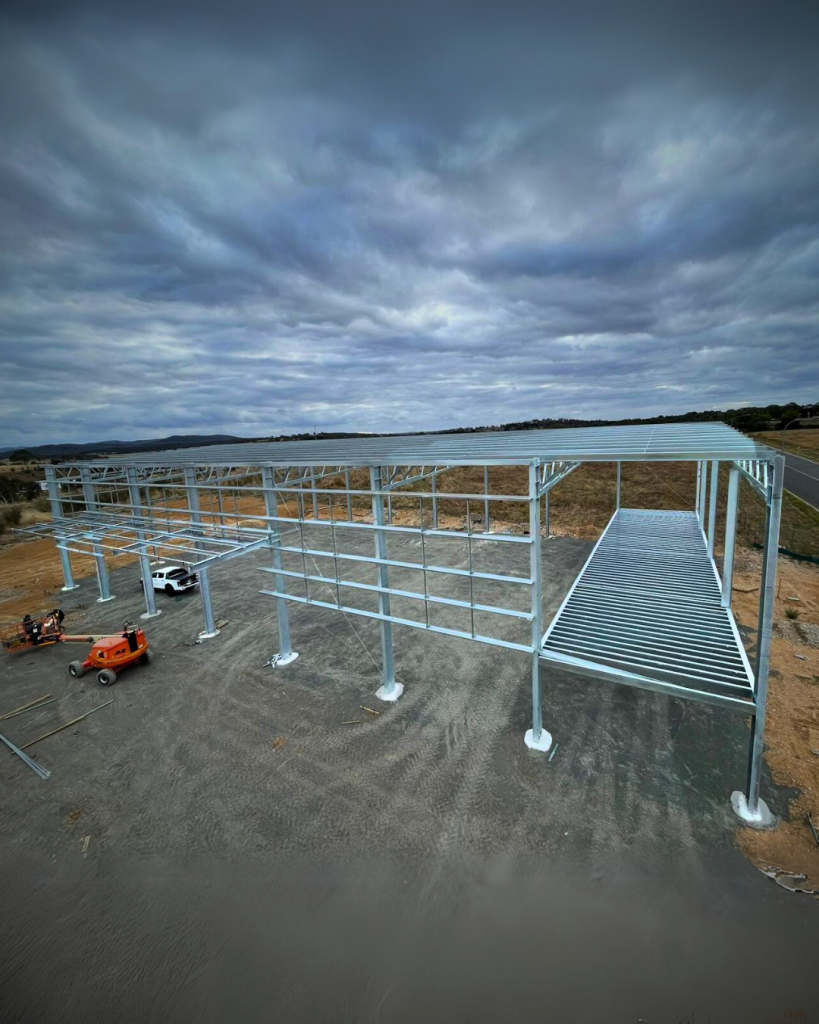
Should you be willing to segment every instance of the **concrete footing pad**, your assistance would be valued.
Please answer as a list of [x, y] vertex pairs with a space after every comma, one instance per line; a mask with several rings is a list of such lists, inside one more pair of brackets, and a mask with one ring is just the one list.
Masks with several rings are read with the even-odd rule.
[[115, 595], [111, 595], [105, 598], [100, 596], [95, 603], [105, 603], [115, 599]]
[[731, 796], [732, 809], [745, 824], [758, 829], [773, 829], [776, 824], [776, 819], [763, 799], [759, 799], [756, 814], [752, 814], [749, 809], [745, 793], [738, 791], [734, 791]]
[[536, 743], [533, 737], [533, 729], [528, 729], [525, 735], [525, 744], [530, 749], [545, 752], [551, 748], [552, 742], [552, 737], [550, 733], [542, 728], [540, 737]]
[[212, 632], [203, 631], [198, 634], [198, 640], [204, 640], [212, 638], [217, 636], [221, 633], [219, 629], [216, 629]]
[[388, 691], [383, 685], [376, 691], [375, 696], [379, 699], [386, 702], [395, 702], [400, 698], [404, 691], [404, 685], [398, 682], [394, 682]]
[[144, 620], [156, 617], [162, 614], [162, 609], [156, 609], [158, 610], [152, 613], [146, 611], [140, 615], [140, 618]]
[[292, 651], [287, 656], [277, 652], [266, 664], [271, 667], [277, 668], [286, 666], [294, 662], [299, 656], [298, 652]]
[[71, 586], [64, 586], [59, 589], [64, 592], [69, 592], [79, 588], [79, 584], [75, 584]]

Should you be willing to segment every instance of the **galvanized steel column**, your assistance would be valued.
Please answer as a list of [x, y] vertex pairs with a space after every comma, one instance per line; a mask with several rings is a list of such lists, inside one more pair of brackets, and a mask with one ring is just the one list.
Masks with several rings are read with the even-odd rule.
[[[205, 628], [199, 635], [200, 639], [205, 639], [217, 636], [220, 631], [216, 628], [208, 572], [207, 568], [198, 568], [197, 571], [199, 582]], [[194, 532], [202, 534], [202, 519], [199, 493], [196, 483], [196, 471], [194, 467], [186, 467], [184, 471], [191, 520], [195, 527]], [[202, 553], [205, 549], [201, 543], [197, 543], [196, 548]]]
[[539, 657], [542, 640], [542, 589], [540, 499], [538, 492], [539, 480], [539, 463], [535, 461], [529, 465], [529, 523], [531, 598], [531, 611], [532, 615], [531, 632], [532, 653], [530, 655], [530, 663], [532, 694], [532, 729], [526, 732], [525, 743], [529, 748], [544, 751], [550, 748], [552, 739], [550, 734], [542, 728], [542, 712]]
[[756, 663], [755, 713], [752, 732], [747, 797], [748, 812], [753, 816], [759, 813], [759, 795], [762, 765], [772, 627], [775, 597], [775, 588], [785, 460], [783, 456], [779, 455], [773, 458], [773, 477], [766, 519], [765, 545], [760, 603], [760, 615], [758, 627], [758, 645]]
[[[490, 532], [490, 502], [487, 496], [484, 502], [484, 532], [486, 533]], [[489, 490], [489, 466], [484, 466], [484, 494], [488, 496]]]
[[[104, 555], [104, 549], [101, 544], [95, 541], [93, 545], [93, 550], [96, 564], [98, 583], [100, 595], [96, 602], [103, 603], [113, 599], [110, 590], [109, 578]], [[98, 510], [90, 468], [82, 467], [80, 471], [83, 493], [87, 511], [94, 512]]]
[[[387, 544], [384, 530], [380, 528], [385, 525], [384, 501], [381, 493], [381, 467], [371, 467], [370, 472], [370, 483], [372, 495], [373, 522], [375, 526], [375, 554], [380, 561], [378, 565], [378, 586], [384, 589], [379, 591], [379, 614], [383, 616], [391, 616], [390, 605], [388, 569], [384, 562], [387, 558]], [[396, 701], [403, 692], [403, 685], [395, 680], [394, 669], [392, 622], [382, 618], [380, 622], [382, 657], [382, 685], [376, 692], [376, 696], [385, 701]]]
[[710, 557], [714, 556], [716, 526], [716, 520], [718, 489], [719, 462], [715, 460], [711, 462], [710, 485], [709, 513], [708, 524], [708, 538], [707, 549]]
[[617, 465], [616, 488], [616, 508], [619, 512], [621, 505], [621, 464], [618, 460]]
[[[273, 664], [280, 665], [291, 662], [298, 656], [292, 649], [290, 637], [288, 603], [285, 598], [276, 598], [276, 606], [280, 643], [279, 657], [273, 659]], [[270, 467], [263, 467], [262, 474], [267, 517], [278, 517], [278, 503], [275, 485], [274, 470]], [[272, 551], [272, 562], [274, 569], [282, 569], [282, 555], [278, 547], [281, 543], [279, 522], [269, 520], [267, 525]], [[282, 575], [275, 575], [275, 588], [278, 593], [286, 593], [286, 578]]]
[[699, 463], [700, 474], [699, 477], [699, 499], [698, 510], [700, 526], [705, 532], [706, 514], [707, 474], [707, 464], [704, 460]]
[[[45, 473], [50, 504], [53, 519], [58, 520], [62, 518], [63, 512], [61, 496], [54, 466], [45, 466]], [[74, 582], [69, 552], [62, 547], [58, 547], [61, 560], [65, 583], [61, 590], [68, 591], [78, 588], [78, 584]], [[66, 539], [60, 535], [58, 527], [57, 540], [58, 544]]]
[[[152, 582], [150, 560], [146, 543], [146, 532], [138, 526], [137, 533], [141, 574], [146, 603], [146, 612], [141, 615], [143, 619], [153, 617], [161, 614], [156, 605], [155, 594]], [[137, 469], [133, 467], [126, 467], [126, 476], [128, 481], [129, 495], [134, 517], [141, 524], [144, 519], [142, 507], [141, 492], [138, 481]]]
[[726, 515], [726, 521], [722, 581], [722, 606], [730, 609], [732, 598], [732, 587], [736, 534], [739, 486], [739, 470], [732, 464], [729, 473]]

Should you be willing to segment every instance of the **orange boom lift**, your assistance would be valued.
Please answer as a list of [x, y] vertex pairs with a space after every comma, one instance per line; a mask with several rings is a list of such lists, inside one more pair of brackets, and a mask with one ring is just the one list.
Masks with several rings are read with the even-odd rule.
[[14, 654], [28, 648], [56, 643], [89, 643], [93, 646], [84, 661], [76, 660], [69, 663], [69, 671], [72, 676], [79, 677], [91, 670], [97, 669], [97, 679], [101, 686], [109, 686], [115, 682], [119, 673], [135, 664], [146, 664], [152, 659], [146, 635], [142, 629], [126, 623], [120, 632], [106, 635], [65, 634], [62, 624], [65, 615], [59, 608], [46, 615], [35, 618], [27, 614], [21, 622], [0, 631], [0, 642], [3, 648]]
[[120, 633], [102, 636], [74, 635], [61, 635], [60, 642], [89, 642], [93, 645], [85, 661], [74, 660], [68, 666], [69, 673], [75, 677], [80, 677], [90, 670], [97, 669], [97, 681], [104, 686], [112, 685], [116, 680], [119, 673], [134, 665], [149, 663], [152, 657], [144, 631], [138, 627], [126, 624]]

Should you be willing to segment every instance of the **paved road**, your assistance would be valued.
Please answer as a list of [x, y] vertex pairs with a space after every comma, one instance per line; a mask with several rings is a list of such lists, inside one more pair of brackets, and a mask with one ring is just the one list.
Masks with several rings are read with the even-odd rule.
[[786, 464], [784, 482], [786, 489], [808, 503], [819, 509], [819, 463], [791, 455], [786, 455]]

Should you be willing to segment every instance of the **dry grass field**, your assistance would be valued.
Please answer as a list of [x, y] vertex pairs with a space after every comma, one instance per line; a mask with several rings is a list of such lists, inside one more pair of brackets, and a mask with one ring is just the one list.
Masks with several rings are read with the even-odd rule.
[[780, 450], [819, 462], [819, 429], [789, 429], [785, 431], [767, 431], [755, 433], [750, 435], [760, 442]]

